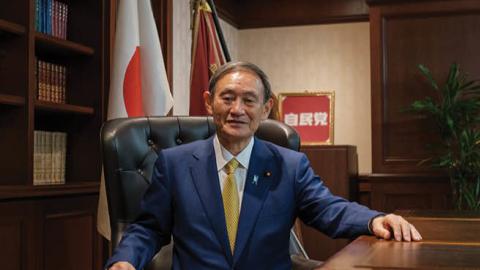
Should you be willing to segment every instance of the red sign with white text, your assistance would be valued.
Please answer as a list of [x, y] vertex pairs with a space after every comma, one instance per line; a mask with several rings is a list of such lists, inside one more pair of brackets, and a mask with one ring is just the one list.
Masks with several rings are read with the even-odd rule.
[[280, 94], [280, 105], [281, 121], [293, 127], [299, 134], [301, 138], [302, 144], [306, 145], [311, 144], [333, 144], [333, 123], [332, 119], [333, 115], [333, 93], [318, 94], [314, 93], [302, 94]]

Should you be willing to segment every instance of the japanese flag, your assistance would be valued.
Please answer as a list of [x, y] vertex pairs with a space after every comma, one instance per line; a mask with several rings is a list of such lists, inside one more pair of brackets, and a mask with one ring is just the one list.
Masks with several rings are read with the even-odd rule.
[[115, 39], [113, 64], [110, 89], [108, 112], [107, 118], [112, 119], [122, 117], [148, 116], [155, 115], [166, 115], [173, 105], [173, 100], [171, 95], [167, 78], [159, 39], [149, 0], [119, 0]]
[[[151, 7], [150, 0], [119, 0], [116, 27], [114, 50], [107, 119], [126, 117], [166, 115], [173, 106], [173, 101], [170, 91], [165, 68], [159, 39]], [[105, 238], [110, 239], [110, 228], [104, 181], [102, 172], [102, 178], [98, 211], [98, 230]]]

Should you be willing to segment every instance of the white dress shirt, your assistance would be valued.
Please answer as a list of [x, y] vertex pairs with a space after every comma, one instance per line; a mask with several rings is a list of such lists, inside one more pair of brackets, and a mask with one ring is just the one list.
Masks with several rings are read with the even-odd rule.
[[225, 168], [225, 166], [231, 159], [236, 158], [239, 163], [239, 165], [234, 174], [235, 176], [238, 191], [239, 199], [239, 209], [241, 210], [243, 196], [249, 163], [254, 143], [254, 138], [252, 137], [249, 143], [237, 156], [233, 156], [230, 152], [221, 145], [216, 134], [213, 140], [213, 142], [216, 160], [220, 185], [222, 192], [224, 187], [227, 175]]

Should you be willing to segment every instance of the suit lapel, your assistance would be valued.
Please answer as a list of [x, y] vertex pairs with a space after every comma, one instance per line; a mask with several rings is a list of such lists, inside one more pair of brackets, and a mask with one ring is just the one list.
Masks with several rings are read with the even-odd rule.
[[193, 181], [206, 213], [210, 221], [216, 235], [223, 248], [225, 254], [229, 262], [232, 262], [232, 255], [230, 250], [228, 238], [226, 230], [226, 224], [224, 215], [223, 204], [221, 196], [221, 189], [219, 184], [218, 173], [212, 139], [209, 140], [193, 154], [194, 158], [191, 168], [192, 177]]
[[267, 196], [268, 191], [274, 180], [279, 174], [277, 167], [275, 164], [275, 157], [262, 141], [255, 139], [255, 143], [252, 152], [249, 164], [243, 197], [235, 247], [234, 254], [234, 263], [238, 260], [250, 237], [260, 211]]

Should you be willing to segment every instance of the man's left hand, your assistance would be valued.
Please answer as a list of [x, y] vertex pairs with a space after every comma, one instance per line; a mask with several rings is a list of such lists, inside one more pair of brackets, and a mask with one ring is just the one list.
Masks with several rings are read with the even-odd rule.
[[423, 239], [420, 234], [414, 226], [407, 221], [403, 217], [393, 214], [389, 214], [384, 216], [379, 216], [373, 219], [371, 223], [371, 229], [374, 235], [381, 238], [386, 239], [391, 239], [393, 234], [393, 238], [397, 241], [405, 241], [409, 242], [413, 240], [414, 241], [419, 241]]

